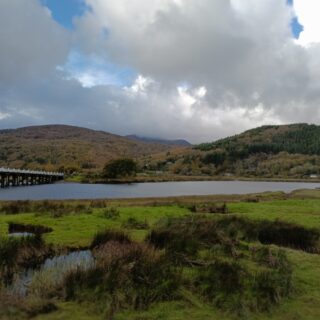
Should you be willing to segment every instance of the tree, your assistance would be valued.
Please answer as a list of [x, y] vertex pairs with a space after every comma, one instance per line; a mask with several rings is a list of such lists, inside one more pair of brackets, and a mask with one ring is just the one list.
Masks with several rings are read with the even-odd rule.
[[103, 171], [103, 177], [111, 179], [124, 177], [131, 176], [135, 175], [137, 171], [137, 165], [135, 161], [131, 159], [125, 158], [123, 159], [117, 159], [107, 163], [104, 168]]

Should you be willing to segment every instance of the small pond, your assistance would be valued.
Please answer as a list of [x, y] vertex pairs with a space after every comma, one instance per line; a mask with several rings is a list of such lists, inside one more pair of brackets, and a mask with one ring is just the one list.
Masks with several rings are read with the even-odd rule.
[[56, 284], [63, 280], [64, 276], [70, 271], [79, 269], [83, 270], [87, 270], [95, 265], [95, 260], [90, 250], [82, 250], [73, 252], [63, 255], [55, 256], [55, 257], [46, 259], [42, 265], [37, 269], [31, 269], [31, 268], [23, 270], [15, 275], [13, 282], [8, 289], [12, 293], [16, 295], [24, 296], [28, 294], [29, 290], [36, 290], [35, 282], [42, 283], [44, 282], [49, 284], [50, 283]]

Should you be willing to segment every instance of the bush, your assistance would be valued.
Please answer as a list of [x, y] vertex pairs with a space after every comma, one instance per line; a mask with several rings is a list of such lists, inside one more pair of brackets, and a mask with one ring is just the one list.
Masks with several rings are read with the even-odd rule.
[[106, 229], [108, 230], [103, 230], [98, 232], [93, 239], [90, 248], [95, 248], [101, 246], [106, 243], [110, 241], [115, 241], [121, 243], [131, 243], [131, 239], [129, 238], [128, 234], [122, 231], [118, 230]]
[[[196, 279], [196, 284], [199, 288], [201, 293], [209, 299], [214, 300], [218, 298], [223, 300], [227, 298], [228, 295], [237, 293], [238, 294], [242, 293], [245, 287], [244, 282], [247, 275], [243, 267], [239, 263], [231, 261], [223, 261], [217, 260], [207, 266], [200, 268], [198, 275]], [[220, 301], [216, 301], [216, 303], [220, 304]]]
[[150, 228], [149, 227], [148, 223], [146, 221], [142, 222], [137, 220], [137, 219], [133, 217], [129, 217], [126, 222], [123, 223], [123, 227], [125, 228], [132, 229], [138, 229], [142, 230]]
[[320, 231], [317, 229], [308, 229], [302, 226], [297, 225], [279, 221], [275, 221], [273, 222], [267, 222], [261, 223], [260, 228], [259, 234], [258, 238], [260, 242], [265, 244], [269, 244], [273, 243], [281, 246], [290, 247], [310, 252], [319, 252], [318, 244], [320, 237]]
[[122, 243], [111, 241], [98, 249], [96, 253], [96, 268], [83, 272], [76, 271], [67, 276], [65, 282], [66, 294], [69, 299], [74, 299], [81, 296], [81, 293], [90, 290], [93, 294], [94, 299], [100, 299], [107, 302], [107, 316], [111, 319], [113, 314], [118, 310], [126, 308], [139, 309], [144, 309], [154, 302], [175, 299], [180, 281], [179, 273], [170, 264], [162, 253], [147, 245], [134, 243]]
[[105, 208], [107, 206], [107, 202], [105, 200], [101, 200], [97, 199], [99, 200], [92, 200], [90, 203], [90, 207], [93, 208]]
[[20, 232], [22, 233], [26, 232], [35, 234], [35, 235], [39, 234], [48, 233], [53, 231], [53, 229], [49, 227], [39, 225], [23, 224], [16, 223], [12, 222], [9, 222], [9, 228], [8, 226], [9, 233], [14, 233], [18, 232], [19, 234]]
[[32, 208], [31, 203], [29, 200], [25, 200], [21, 201], [18, 201], [10, 202], [1, 206], [1, 212], [5, 214], [12, 214], [27, 213], [32, 212]]
[[115, 219], [120, 217], [120, 213], [118, 209], [114, 208], [107, 208], [103, 210], [101, 214], [102, 217], [108, 219]]
[[8, 284], [11, 282], [13, 275], [18, 269], [20, 267], [28, 267], [35, 266], [42, 262], [46, 255], [50, 252], [50, 248], [46, 248], [40, 234], [37, 234], [33, 236], [22, 237], [18, 237], [0, 238], [0, 287], [2, 281], [4, 284]]
[[135, 161], [131, 159], [118, 159], [110, 162], [106, 164], [103, 170], [102, 174], [104, 178], [111, 179], [120, 178], [135, 175], [137, 171], [137, 165]]

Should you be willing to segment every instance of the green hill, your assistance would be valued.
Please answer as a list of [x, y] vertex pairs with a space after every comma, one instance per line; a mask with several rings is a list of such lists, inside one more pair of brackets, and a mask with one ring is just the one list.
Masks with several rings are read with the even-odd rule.
[[243, 132], [241, 134], [226, 138], [210, 143], [206, 143], [195, 146], [192, 151], [190, 149], [176, 153], [172, 152], [170, 156], [159, 157], [147, 167], [153, 167], [177, 174], [192, 175], [231, 175], [245, 177], [291, 178], [308, 178], [311, 176], [320, 176], [320, 126], [304, 124], [294, 124], [290, 125], [264, 126]]
[[219, 140], [212, 143], [199, 144], [196, 148], [203, 151], [218, 149], [222, 149], [234, 156], [245, 157], [254, 154], [259, 153], [276, 154], [283, 151], [294, 154], [320, 155], [320, 126], [305, 124], [291, 124], [293, 125], [270, 126], [264, 126], [250, 130], [238, 135]]

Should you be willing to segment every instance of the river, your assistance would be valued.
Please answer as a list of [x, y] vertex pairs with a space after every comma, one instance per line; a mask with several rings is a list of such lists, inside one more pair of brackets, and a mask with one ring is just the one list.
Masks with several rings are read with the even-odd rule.
[[234, 194], [244, 194], [257, 193], [269, 191], [278, 191], [289, 192], [299, 189], [314, 189], [320, 187], [320, 183], [286, 182], [241, 181], [194, 181], [190, 182], [170, 182], [148, 183], [120, 184], [91, 184], [69, 183], [61, 183], [20, 187], [13, 187], [0, 189], [0, 200], [27, 200], [62, 199], [78, 199], [121, 198], [166, 197], [171, 196], [205, 195]]

